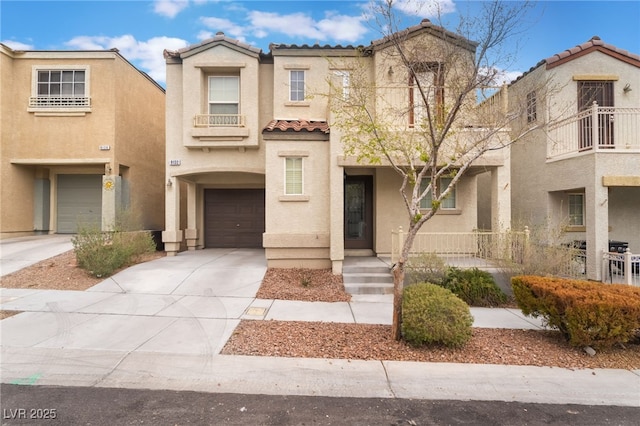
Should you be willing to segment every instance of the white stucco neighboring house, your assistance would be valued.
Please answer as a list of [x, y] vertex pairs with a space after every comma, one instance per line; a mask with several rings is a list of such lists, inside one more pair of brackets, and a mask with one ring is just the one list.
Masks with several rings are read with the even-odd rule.
[[535, 120], [541, 123], [540, 128], [512, 146], [511, 154], [512, 222], [563, 230], [562, 240], [554, 243], [586, 242], [586, 278], [603, 280], [602, 252], [620, 248], [622, 241], [634, 253], [640, 253], [640, 56], [606, 43], [597, 36], [588, 41], [544, 60], [508, 86], [509, 104], [527, 103], [527, 114], [521, 117], [522, 126]]
[[[344, 257], [351, 255], [389, 256], [391, 249], [391, 230], [407, 224], [408, 217], [399, 192], [401, 179], [389, 166], [362, 163], [344, 153], [342, 133], [333, 124], [327, 94], [330, 81], [344, 85], [344, 96], [349, 92], [349, 76], [355, 67], [365, 67], [373, 86], [390, 94], [385, 100], [412, 108], [412, 87], [405, 70], [386, 53], [393, 47], [382, 41], [374, 41], [368, 46], [271, 45], [267, 53], [219, 33], [212, 38], [177, 51], [165, 51], [167, 67], [166, 154], [166, 223], [163, 240], [169, 256], [181, 250], [215, 247], [264, 247], [269, 267], [331, 268], [336, 273], [341, 273]], [[482, 173], [492, 173], [492, 223], [508, 227], [511, 214], [509, 207], [509, 149], [482, 156], [461, 180], [440, 212], [425, 225], [425, 231], [470, 232], [478, 227], [477, 198], [477, 176]], [[439, 37], [443, 30], [426, 20], [406, 30], [407, 38]], [[476, 44], [454, 36], [450, 41], [464, 52], [460, 60], [472, 61]], [[409, 113], [401, 125], [408, 134], [415, 131], [413, 124], [414, 114]], [[430, 63], [439, 61], [426, 50], [419, 60]], [[445, 81], [439, 99], [447, 99]], [[440, 80], [431, 76], [432, 85]]]

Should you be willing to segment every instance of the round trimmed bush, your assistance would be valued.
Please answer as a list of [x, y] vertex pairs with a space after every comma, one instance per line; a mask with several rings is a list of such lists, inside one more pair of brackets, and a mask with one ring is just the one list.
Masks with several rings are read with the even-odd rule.
[[498, 286], [490, 273], [476, 268], [468, 269], [461, 269], [454, 267], [450, 267], [441, 286], [451, 291], [457, 296], [471, 306], [492, 307], [499, 306], [507, 302], [508, 297]]
[[402, 315], [402, 333], [405, 340], [411, 344], [416, 345], [439, 344], [451, 347], [460, 347], [467, 343], [472, 336], [472, 329], [473, 319], [468, 305], [449, 290], [430, 283], [421, 283], [408, 286], [403, 292]]

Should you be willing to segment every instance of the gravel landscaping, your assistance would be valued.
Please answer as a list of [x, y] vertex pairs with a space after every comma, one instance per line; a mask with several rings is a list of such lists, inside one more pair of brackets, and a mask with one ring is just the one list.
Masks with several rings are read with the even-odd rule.
[[[476, 363], [586, 368], [640, 369], [640, 342], [636, 341], [613, 349], [598, 351], [595, 356], [590, 356], [581, 349], [570, 347], [557, 331], [486, 329], [474, 329], [472, 340], [462, 349], [449, 349], [438, 347], [417, 348], [390, 339], [390, 326], [359, 324], [242, 320], [221, 353], [225, 354], [270, 356], [437, 362]], [[328, 270], [268, 269], [257, 295], [258, 298], [310, 301], [339, 302], [349, 301], [351, 296], [344, 291], [341, 276], [335, 276]], [[75, 255], [71, 251], [0, 278], [0, 286], [6, 288], [52, 289], [62, 290], [84, 290], [103, 280], [89, 275], [75, 264]], [[12, 315], [17, 312], [0, 311], [0, 319]], [[164, 253], [154, 253], [142, 260], [160, 257]]]

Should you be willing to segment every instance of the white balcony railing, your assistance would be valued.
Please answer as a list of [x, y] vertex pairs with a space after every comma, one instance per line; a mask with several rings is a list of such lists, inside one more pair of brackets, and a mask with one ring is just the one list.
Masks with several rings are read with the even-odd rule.
[[591, 108], [569, 117], [549, 124], [547, 128], [548, 139], [547, 150], [547, 158], [552, 159], [560, 157], [569, 156], [585, 152], [631, 152], [640, 153], [640, 108], [599, 107], [595, 102]]
[[199, 114], [194, 117], [194, 127], [245, 127], [245, 119], [244, 115], [234, 114]]
[[90, 97], [72, 96], [37, 96], [35, 97], [30, 97], [29, 102], [29, 107], [34, 108], [83, 108], [90, 107]]

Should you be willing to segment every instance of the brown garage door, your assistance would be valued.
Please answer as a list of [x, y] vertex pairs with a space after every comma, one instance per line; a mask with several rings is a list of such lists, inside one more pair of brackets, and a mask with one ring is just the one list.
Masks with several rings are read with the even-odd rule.
[[245, 248], [249, 247], [256, 248], [262, 247], [262, 235], [265, 229], [265, 194], [264, 189], [205, 189], [205, 247], [240, 247]]

